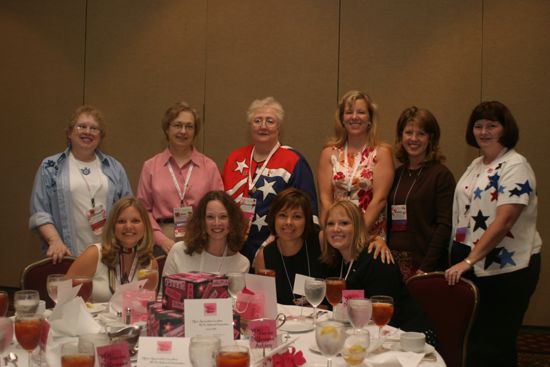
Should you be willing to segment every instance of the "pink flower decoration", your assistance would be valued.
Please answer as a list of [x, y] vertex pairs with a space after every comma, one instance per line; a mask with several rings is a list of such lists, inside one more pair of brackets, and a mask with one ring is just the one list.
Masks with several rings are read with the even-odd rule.
[[306, 361], [301, 351], [296, 352], [296, 349], [293, 347], [283, 353], [272, 355], [272, 367], [295, 367], [304, 365]]

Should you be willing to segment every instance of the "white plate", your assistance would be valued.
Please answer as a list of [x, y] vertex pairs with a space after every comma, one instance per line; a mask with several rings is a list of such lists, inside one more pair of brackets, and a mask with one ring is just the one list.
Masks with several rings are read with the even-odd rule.
[[86, 303], [86, 308], [88, 311], [89, 312], [94, 315], [102, 312], [105, 311], [107, 304], [105, 303]]
[[298, 320], [300, 319], [287, 319], [287, 321], [278, 329], [291, 333], [301, 333], [310, 331], [314, 329], [313, 321], [310, 319]]
[[[435, 348], [431, 345], [426, 343], [424, 347], [424, 349], [423, 353], [427, 354], [435, 352]], [[400, 343], [399, 342], [397, 343], [392, 343], [391, 345], [391, 349], [397, 351], [404, 351], [401, 347]]]

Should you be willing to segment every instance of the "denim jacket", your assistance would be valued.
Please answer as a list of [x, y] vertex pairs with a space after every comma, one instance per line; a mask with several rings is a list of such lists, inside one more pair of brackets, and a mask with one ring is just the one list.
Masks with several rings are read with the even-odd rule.
[[[78, 255], [72, 241], [77, 229], [73, 227], [71, 219], [72, 211], [69, 177], [68, 157], [70, 146], [63, 152], [46, 158], [42, 162], [36, 174], [30, 201], [30, 207], [31, 215], [29, 221], [29, 229], [33, 230], [45, 224], [53, 224], [56, 228], [63, 241], [74, 255]], [[124, 196], [133, 195], [127, 175], [121, 163], [112, 157], [96, 150], [96, 154], [101, 163], [102, 172], [107, 176], [108, 182], [107, 205], [106, 210], [108, 214], [113, 204]], [[42, 252], [46, 252], [48, 247], [47, 242], [42, 240]]]

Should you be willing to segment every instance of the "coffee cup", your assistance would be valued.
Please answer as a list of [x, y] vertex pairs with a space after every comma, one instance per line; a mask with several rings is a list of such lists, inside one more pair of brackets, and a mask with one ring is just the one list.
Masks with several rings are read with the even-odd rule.
[[405, 351], [418, 352], [423, 352], [425, 349], [425, 334], [418, 332], [403, 332], [400, 337], [400, 341], [401, 349]]

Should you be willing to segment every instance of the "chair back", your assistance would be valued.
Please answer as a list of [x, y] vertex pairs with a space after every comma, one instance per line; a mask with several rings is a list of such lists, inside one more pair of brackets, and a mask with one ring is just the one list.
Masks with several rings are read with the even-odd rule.
[[160, 255], [155, 258], [157, 262], [158, 266], [159, 278], [163, 277], [162, 276], [163, 270], [166, 260], [166, 255]]
[[462, 367], [466, 365], [467, 345], [469, 333], [475, 316], [479, 297], [477, 287], [470, 281], [463, 278], [455, 285], [449, 286], [443, 272], [433, 272], [428, 274], [416, 275], [408, 279], [407, 287], [411, 295], [422, 307], [430, 319], [438, 340], [437, 349], [448, 367]]
[[50, 298], [47, 292], [47, 287], [46, 282], [48, 274], [66, 274], [66, 273], [73, 262], [76, 258], [71, 256], [64, 256], [60, 262], [54, 264], [51, 257], [45, 258], [30, 264], [23, 269], [21, 276], [21, 289], [26, 290], [24, 289], [36, 290], [38, 291], [41, 299], [46, 301], [46, 308], [52, 308], [55, 304]]

